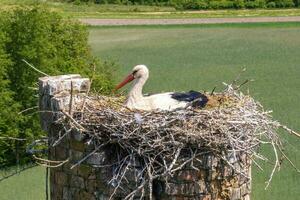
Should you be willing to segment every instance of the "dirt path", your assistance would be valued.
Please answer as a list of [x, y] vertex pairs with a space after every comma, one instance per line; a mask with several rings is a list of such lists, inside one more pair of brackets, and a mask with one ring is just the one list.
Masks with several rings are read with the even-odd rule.
[[94, 26], [108, 26], [129, 25], [160, 25], [183, 24], [207, 24], [230, 23], [244, 23], [267, 22], [300, 22], [300, 16], [294, 16], [290, 17], [261, 17], [227, 18], [200, 18], [178, 19], [80, 19], [81, 22]]

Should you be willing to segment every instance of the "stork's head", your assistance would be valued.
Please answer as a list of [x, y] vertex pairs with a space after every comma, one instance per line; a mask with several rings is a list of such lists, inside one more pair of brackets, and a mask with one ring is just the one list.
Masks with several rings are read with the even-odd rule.
[[147, 67], [144, 65], [136, 65], [132, 70], [132, 72], [120, 83], [114, 88], [117, 90], [119, 89], [128, 83], [135, 79], [142, 79], [147, 80], [149, 75], [149, 71]]

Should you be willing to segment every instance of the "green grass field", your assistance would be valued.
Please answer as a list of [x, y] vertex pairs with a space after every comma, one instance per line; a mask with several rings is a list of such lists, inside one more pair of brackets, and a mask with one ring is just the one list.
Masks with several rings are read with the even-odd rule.
[[[11, 177], [0, 182], [0, 200], [41, 200], [45, 199], [45, 168], [41, 167], [34, 167], [29, 169]], [[13, 170], [9, 170], [5, 172], [4, 171], [0, 171], [0, 179], [5, 176], [9, 175], [11, 173], [15, 171]]]
[[[146, 64], [150, 69], [150, 77], [144, 92], [183, 91], [192, 89], [210, 91], [216, 85], [218, 91], [222, 90], [222, 82], [230, 82], [244, 67], [248, 68], [242, 79], [255, 79], [250, 85], [245, 86], [244, 90], [249, 89], [251, 94], [264, 105], [266, 109], [272, 109], [275, 118], [294, 129], [300, 130], [300, 53], [300, 23], [278, 23], [274, 24], [242, 24], [167, 26], [148, 26], [98, 27], [90, 28], [90, 43], [95, 56], [106, 59], [112, 59], [120, 64], [116, 74], [116, 79], [120, 80], [137, 64]], [[264, 191], [265, 183], [271, 171], [271, 166], [267, 164], [263, 165], [266, 171], [261, 172], [254, 166], [253, 177], [253, 200], [280, 200], [284, 198], [288, 200], [298, 200], [300, 196], [299, 186], [300, 182], [300, 174], [296, 172], [289, 166], [288, 162], [284, 162], [281, 171], [276, 173], [269, 189]], [[37, 167], [24, 172], [19, 175], [0, 182], [0, 200], [37, 200], [44, 199], [44, 168]], [[281, 134], [286, 144], [286, 151], [290, 157], [300, 169], [300, 141], [293, 137]], [[266, 153], [271, 151], [267, 148], [263, 148]]]

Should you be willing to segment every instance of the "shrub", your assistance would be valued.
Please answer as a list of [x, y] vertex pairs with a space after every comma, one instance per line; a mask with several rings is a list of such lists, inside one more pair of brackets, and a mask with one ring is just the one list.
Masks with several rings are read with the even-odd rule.
[[[58, 13], [51, 12], [44, 8], [37, 7], [35, 8], [22, 8], [6, 14], [5, 25], [1, 33], [5, 34], [8, 38], [2, 41], [2, 45], [4, 53], [11, 64], [5, 64], [5, 75], [9, 81], [5, 85], [11, 92], [10, 96], [20, 105], [19, 110], [33, 107], [37, 105], [36, 91], [31, 89], [36, 87], [37, 80], [41, 75], [26, 65], [21, 59], [25, 59], [44, 72], [51, 75], [57, 75], [67, 73], [79, 73], [86, 76], [93, 76], [95, 67], [96, 72], [94, 76], [93, 85], [99, 92], [107, 93], [111, 91], [113, 85], [111, 77], [112, 71], [112, 65], [108, 63], [102, 63], [92, 56], [88, 43], [88, 32], [86, 27], [77, 22], [63, 19]], [[29, 142], [34, 138], [40, 137], [43, 133], [40, 128], [39, 120], [37, 115], [25, 115], [18, 123], [18, 137], [27, 138]], [[27, 144], [22, 144], [23, 151]], [[6, 107], [3, 102], [0, 108]], [[9, 134], [7, 130], [2, 134]], [[11, 105], [8, 100], [7, 105]]]
[[190, 0], [188, 1], [183, 3], [183, 8], [186, 9], [207, 9], [208, 7], [208, 3], [206, 1], [202, 0]]
[[255, 0], [258, 1], [259, 8], [266, 8], [266, 1], [264, 0]]
[[[22, 118], [17, 114], [19, 107], [18, 103], [14, 101], [13, 96], [13, 92], [9, 88], [9, 81], [7, 77], [6, 70], [13, 64], [10, 60], [8, 55], [5, 50], [5, 45], [9, 40], [9, 38], [3, 29], [6, 25], [3, 19], [6, 17], [2, 15], [0, 19], [0, 98], [0, 107], [1, 111], [0, 120], [0, 137], [18, 137], [19, 130], [18, 129], [18, 123]], [[14, 150], [14, 146], [16, 145], [15, 141], [11, 140], [0, 139], [0, 167], [6, 163], [10, 163], [14, 162], [15, 154]]]
[[208, 3], [207, 1], [199, 0], [201, 1], [197, 1], [198, 7], [198, 9], [208, 9], [209, 8]]
[[241, 9], [246, 7], [250, 9], [261, 8], [273, 8], [277, 7], [281, 8], [288, 7], [295, 7], [299, 6], [299, 0], [273, 0], [270, 2], [264, 0], [210, 0], [61, 0], [67, 2], [71, 2], [74, 4], [79, 4], [83, 3], [88, 4], [93, 3], [102, 4], [109, 3], [113, 4], [134, 5], [145, 5], [168, 6], [172, 6], [178, 9], [228, 9], [232, 8]]
[[213, 9], [223, 9], [234, 8], [235, 5], [233, 1], [210, 1], [209, 3], [209, 7]]
[[198, 9], [198, 5], [197, 5], [196, 1], [189, 1], [185, 3], [184, 3], [183, 7], [186, 9]]
[[239, 9], [246, 7], [245, 6], [244, 0], [235, 0], [234, 2], [233, 0], [234, 6], [234, 8]]
[[267, 4], [267, 8], [275, 8], [276, 6], [275, 2], [268, 2]]
[[293, 1], [291, 0], [276, 0], [275, 3], [276, 7], [281, 8], [285, 8], [294, 7], [295, 5]]
[[181, 0], [170, 0], [168, 5], [171, 6], [172, 6], [177, 9], [180, 10], [184, 8], [183, 4], [184, 6], [185, 3]]
[[265, 8], [265, 1], [263, 0], [255, 0], [253, 1], [249, 1], [245, 2], [245, 7], [249, 9], [261, 8]]
[[[10, 53], [13, 60], [14, 64], [9, 71], [10, 80], [16, 80], [11, 85], [12, 90], [19, 94], [15, 98], [27, 107], [37, 100], [33, 98], [33, 94], [32, 90], [28, 89], [28, 86], [33, 86], [40, 74], [38, 74], [27, 66], [21, 59], [24, 59], [38, 67], [47, 74], [54, 75], [66, 73], [80, 73], [84, 75], [90, 75], [93, 69], [92, 65], [96, 62], [91, 53], [88, 43], [88, 32], [86, 27], [76, 22], [62, 19], [58, 14], [39, 8], [32, 9], [23, 9], [15, 11], [14, 16], [11, 22], [9, 33], [12, 41], [7, 44], [8, 53]], [[100, 81], [96, 78], [95, 82]], [[106, 77], [110, 82], [110, 78]]]

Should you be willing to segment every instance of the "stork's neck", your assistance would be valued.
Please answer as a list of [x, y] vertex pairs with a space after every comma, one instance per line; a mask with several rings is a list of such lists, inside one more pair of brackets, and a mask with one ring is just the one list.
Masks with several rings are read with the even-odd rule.
[[142, 92], [143, 88], [143, 87], [147, 79], [147, 77], [141, 77], [136, 79], [135, 79], [132, 87], [129, 93], [128, 98], [129, 99], [131, 99], [135, 101], [139, 100], [144, 97], [143, 96]]
[[142, 76], [136, 79], [135, 79], [132, 87], [128, 95], [127, 101], [126, 101], [125, 105], [130, 108], [136, 108], [138, 105], [143, 104], [143, 100], [144, 98], [142, 92], [143, 86], [147, 80], [148, 78], [148, 76]]

